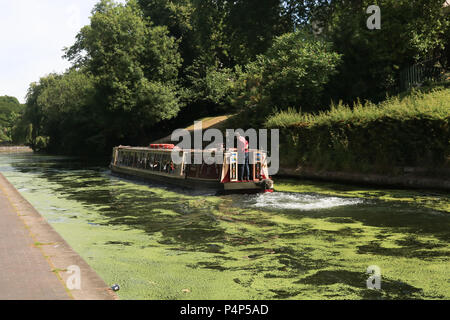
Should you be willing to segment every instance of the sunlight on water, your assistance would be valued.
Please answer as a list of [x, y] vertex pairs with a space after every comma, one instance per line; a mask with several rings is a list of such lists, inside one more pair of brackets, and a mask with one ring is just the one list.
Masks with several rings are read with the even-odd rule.
[[301, 210], [301, 211], [325, 209], [344, 206], [350, 206], [364, 203], [365, 200], [353, 198], [346, 198], [330, 197], [318, 195], [298, 194], [275, 192], [277, 193], [270, 193], [258, 195], [254, 200], [252, 206], [257, 208], [280, 209]]

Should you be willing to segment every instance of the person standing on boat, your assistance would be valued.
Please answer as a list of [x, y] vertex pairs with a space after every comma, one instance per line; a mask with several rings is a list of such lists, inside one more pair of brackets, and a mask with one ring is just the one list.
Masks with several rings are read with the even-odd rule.
[[[239, 161], [239, 166], [240, 170], [239, 171], [239, 175], [240, 181], [249, 181], [250, 179], [249, 154], [249, 143], [246, 139], [246, 138], [242, 136], [238, 133], [236, 133], [237, 140], [238, 144], [238, 152], [239, 158], [244, 157], [246, 161]], [[245, 180], [243, 179], [246, 178]]]

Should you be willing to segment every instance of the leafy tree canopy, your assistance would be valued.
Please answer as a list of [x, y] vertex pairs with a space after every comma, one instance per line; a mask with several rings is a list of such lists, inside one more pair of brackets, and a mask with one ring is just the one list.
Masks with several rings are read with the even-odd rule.
[[292, 107], [306, 111], [314, 111], [323, 93], [324, 86], [328, 83], [332, 75], [336, 73], [336, 68], [340, 62], [340, 55], [332, 51], [330, 43], [315, 38], [311, 35], [304, 32], [286, 33], [275, 39], [273, 45], [265, 55], [259, 55], [255, 61], [248, 64], [245, 71], [240, 76], [237, 84], [238, 88], [238, 96], [235, 100], [236, 104], [242, 108], [254, 109], [256, 119], [260, 121], [275, 109], [283, 110]]
[[[244, 112], [239, 116], [247, 125], [262, 126], [268, 113], [289, 108], [311, 113], [328, 107], [331, 100], [343, 100], [350, 103], [358, 98], [376, 101], [384, 98], [386, 94], [398, 92], [400, 71], [419, 61], [438, 58], [442, 66], [448, 66], [450, 19], [442, 10], [443, 0], [263, 0], [129, 0], [124, 4], [109, 0], [100, 0], [93, 9], [90, 23], [80, 30], [73, 45], [65, 50], [65, 57], [74, 65], [69, 71], [59, 75], [51, 74], [30, 86], [25, 113], [17, 122], [23, 137], [28, 135], [32, 145], [46, 148], [55, 152], [78, 153], [82, 150], [109, 153], [112, 146], [119, 144], [145, 144], [170, 132], [185, 121], [226, 112]], [[368, 6], [374, 4], [381, 7], [381, 30], [369, 30], [366, 25]], [[8, 134], [12, 138], [13, 128]]]
[[[339, 70], [339, 74], [330, 85], [330, 91], [334, 99], [343, 99], [351, 102], [357, 98], [377, 100], [383, 99], [387, 93], [397, 93], [399, 86], [399, 72], [417, 62], [439, 56], [445, 44], [445, 34], [449, 32], [450, 19], [442, 11], [443, 0], [380, 0], [376, 1], [366, 0], [356, 2], [344, 0], [331, 1], [325, 20], [321, 22], [324, 29], [324, 36], [332, 42], [335, 50], [343, 55], [343, 63]], [[369, 16], [366, 12], [367, 7], [374, 4], [379, 5], [381, 12], [381, 30], [369, 30], [366, 25]]]
[[20, 117], [24, 110], [24, 105], [20, 104], [17, 98], [9, 96], [0, 96], [0, 143], [12, 142], [13, 138], [13, 130], [15, 125], [17, 121]]

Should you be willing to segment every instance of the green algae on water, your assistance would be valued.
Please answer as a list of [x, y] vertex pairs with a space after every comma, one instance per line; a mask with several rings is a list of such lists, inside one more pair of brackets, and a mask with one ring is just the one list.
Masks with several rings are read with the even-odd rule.
[[450, 196], [442, 192], [434, 191], [398, 190], [400, 189], [378, 189], [367, 187], [360, 187], [348, 185], [343, 185], [331, 183], [315, 182], [304, 180], [282, 179], [276, 179], [276, 190], [282, 192], [314, 193], [344, 197], [355, 197], [369, 199], [375, 199], [384, 201], [403, 202], [420, 207], [446, 212], [450, 212]]
[[[450, 295], [448, 266], [450, 253], [450, 218], [446, 209], [449, 200], [445, 195], [399, 190], [370, 190], [318, 183], [307, 183], [291, 180], [278, 181], [277, 190], [285, 192], [271, 195], [244, 196], [238, 195], [217, 197], [131, 181], [111, 176], [107, 169], [96, 164], [89, 166], [74, 159], [36, 155], [17, 155], [13, 157], [0, 157], [0, 170], [109, 285], [120, 283], [119, 296], [123, 299], [201, 300], [268, 299], [449, 299]], [[382, 291], [367, 290], [367, 267], [378, 265], [382, 272]]]

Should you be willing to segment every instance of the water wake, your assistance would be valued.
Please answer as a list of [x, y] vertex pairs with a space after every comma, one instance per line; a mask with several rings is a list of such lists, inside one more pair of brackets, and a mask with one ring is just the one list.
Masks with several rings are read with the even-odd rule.
[[361, 199], [353, 198], [343, 198], [318, 195], [276, 192], [276, 193], [258, 195], [253, 200], [252, 206], [258, 208], [281, 209], [299, 210], [304, 211], [326, 209], [337, 207], [357, 205], [365, 202]]

